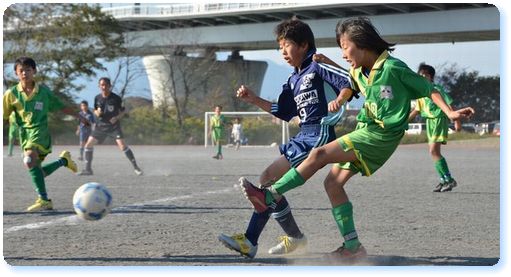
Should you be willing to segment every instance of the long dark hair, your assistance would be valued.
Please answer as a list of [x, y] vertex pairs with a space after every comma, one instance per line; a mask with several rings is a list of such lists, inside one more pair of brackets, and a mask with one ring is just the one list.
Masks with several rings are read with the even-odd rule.
[[358, 17], [347, 19], [343, 21], [339, 21], [336, 27], [336, 36], [337, 44], [341, 47], [340, 43], [340, 39], [341, 35], [346, 35], [358, 48], [371, 50], [379, 54], [380, 54], [386, 50], [390, 52], [394, 50], [395, 43], [389, 43], [383, 39], [382, 39], [380, 35], [369, 19], [366, 17]]

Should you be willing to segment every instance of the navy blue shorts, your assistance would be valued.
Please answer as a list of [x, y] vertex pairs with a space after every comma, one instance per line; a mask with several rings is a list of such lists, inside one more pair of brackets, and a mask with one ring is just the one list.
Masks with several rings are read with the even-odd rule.
[[88, 129], [81, 129], [79, 133], [79, 138], [80, 144], [83, 143], [87, 142], [87, 140], [90, 135], [92, 131], [90, 128], [86, 128]]
[[312, 149], [328, 143], [336, 139], [335, 131], [333, 126], [316, 124], [314, 125], [302, 125], [300, 132], [296, 136], [292, 137], [288, 143], [280, 145], [279, 149], [281, 154], [290, 162], [291, 167], [297, 167], [302, 161], [306, 159], [309, 153]]
[[110, 137], [115, 139], [115, 140], [119, 139], [123, 139], [123, 133], [121, 127], [119, 123], [115, 123], [117, 124], [97, 124], [93, 131], [92, 132], [91, 136], [95, 138], [99, 142], [97, 143], [102, 144], [107, 137]]

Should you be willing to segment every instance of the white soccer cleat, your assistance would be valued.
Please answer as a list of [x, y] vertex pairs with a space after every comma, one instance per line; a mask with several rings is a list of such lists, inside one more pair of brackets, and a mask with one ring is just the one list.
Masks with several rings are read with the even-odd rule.
[[304, 235], [300, 238], [296, 238], [287, 236], [283, 236], [279, 237], [280, 243], [273, 247], [269, 249], [268, 253], [271, 254], [279, 255], [286, 254], [299, 250], [304, 249], [307, 245], [307, 239], [305, 235]]

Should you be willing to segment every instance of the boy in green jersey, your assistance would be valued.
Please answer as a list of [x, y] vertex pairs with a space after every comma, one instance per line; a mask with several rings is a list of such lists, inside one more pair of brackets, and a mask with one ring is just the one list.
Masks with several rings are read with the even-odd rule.
[[216, 106], [215, 107], [215, 115], [212, 116], [210, 120], [210, 124], [211, 126], [210, 130], [210, 134], [217, 149], [217, 152], [215, 156], [212, 157], [215, 159], [223, 159], [222, 150], [222, 141], [223, 139], [226, 122], [225, 116], [221, 114], [222, 108], [222, 106], [218, 105]]
[[[428, 97], [417, 99], [415, 109], [410, 113], [409, 120], [410, 121], [415, 118], [420, 113], [422, 118], [426, 118], [426, 125], [429, 148], [429, 151], [434, 162], [436, 170], [440, 177], [440, 183], [436, 185], [433, 191], [436, 192], [443, 192], [450, 191], [457, 186], [457, 183], [451, 175], [446, 161], [441, 152], [441, 145], [447, 143], [449, 124], [449, 119], [443, 111]], [[442, 96], [447, 105], [451, 105], [452, 99], [439, 84], [434, 84], [435, 69], [431, 66], [423, 63], [419, 65], [418, 74], [426, 78]], [[461, 129], [461, 124], [459, 120], [454, 120], [456, 132]]]
[[[51, 139], [48, 127], [48, 113], [63, 109], [64, 105], [54, 94], [49, 88], [34, 81], [34, 75], [36, 72], [36, 63], [32, 58], [26, 57], [22, 57], [15, 60], [14, 70], [19, 80], [18, 84], [8, 89], [3, 96], [3, 117], [4, 121], [8, 120], [11, 113], [14, 112], [16, 122], [20, 128], [20, 144], [24, 153], [23, 162], [27, 167], [36, 191], [39, 195], [35, 203], [27, 208], [27, 212], [33, 212], [53, 209], [53, 205], [47, 194], [44, 178], [49, 175], [62, 166], [68, 167], [71, 171], [76, 172], [77, 168], [76, 163], [71, 159], [71, 155], [69, 151], [63, 151], [60, 155], [58, 160], [42, 165], [40, 164], [51, 151]], [[65, 108], [64, 113], [74, 116], [74, 112]]]
[[431, 83], [408, 68], [405, 63], [389, 55], [393, 45], [381, 38], [378, 32], [367, 18], [359, 17], [339, 22], [336, 28], [336, 40], [342, 51], [343, 58], [351, 65], [350, 74], [355, 81], [356, 87], [365, 97], [363, 116], [358, 117], [364, 123], [354, 131], [343, 136], [334, 141], [313, 150], [305, 160], [295, 168], [291, 168], [287, 173], [270, 187], [262, 189], [250, 184], [243, 185], [245, 194], [256, 210], [262, 213], [287, 191], [302, 185], [320, 169], [330, 163], [337, 163], [331, 169], [324, 182], [325, 189], [331, 203], [333, 217], [345, 242], [340, 247], [329, 255], [334, 258], [346, 259], [350, 260], [367, 256], [366, 251], [361, 244], [355, 229], [352, 204], [349, 200], [343, 185], [359, 171], [363, 176], [370, 176], [388, 160], [397, 147], [407, 128], [411, 100], [429, 96], [446, 114], [452, 121], [471, 116], [475, 111], [469, 107], [454, 111], [447, 105], [440, 94]]
[[15, 114], [13, 111], [9, 117], [9, 125], [8, 144], [8, 156], [11, 157], [13, 156], [13, 149], [14, 143], [16, 139], [19, 141], [19, 127], [16, 122]]

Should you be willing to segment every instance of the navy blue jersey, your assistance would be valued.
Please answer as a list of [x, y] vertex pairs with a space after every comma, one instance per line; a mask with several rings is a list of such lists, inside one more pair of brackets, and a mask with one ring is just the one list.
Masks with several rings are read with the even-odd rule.
[[79, 113], [79, 127], [81, 131], [86, 130], [90, 130], [95, 122], [95, 118], [93, 114], [90, 110], [88, 110], [85, 112], [80, 110]]
[[335, 93], [335, 98], [343, 88], [353, 88], [350, 76], [348, 71], [344, 69], [321, 63], [314, 62], [312, 59], [316, 49], [311, 49], [307, 54], [306, 58], [302, 64], [299, 71], [297, 67], [284, 85], [277, 103], [273, 103], [271, 109], [271, 113], [275, 116], [283, 120], [288, 121], [295, 116], [299, 116], [300, 120], [300, 126], [305, 125], [320, 124], [322, 118], [328, 115], [328, 102], [334, 99], [328, 99], [327, 95], [329, 91]]

